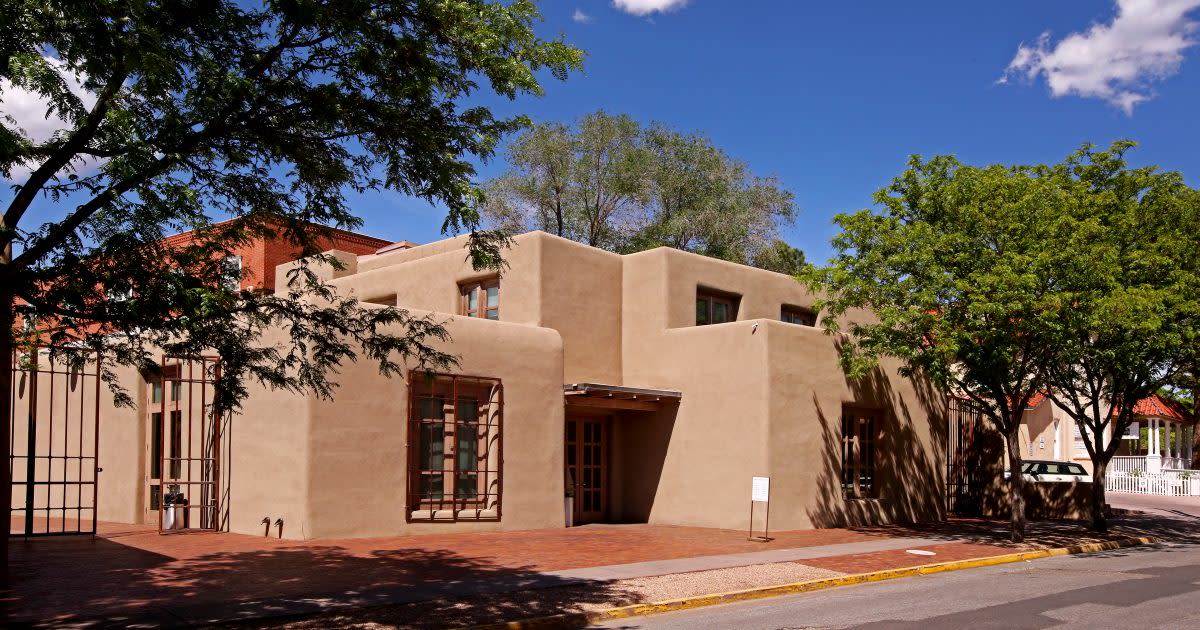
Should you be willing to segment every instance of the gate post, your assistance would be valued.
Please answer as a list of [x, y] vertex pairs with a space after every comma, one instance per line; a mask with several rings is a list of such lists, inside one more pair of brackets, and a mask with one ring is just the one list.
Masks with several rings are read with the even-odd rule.
[[[36, 448], [38, 373], [38, 365], [39, 357], [38, 350], [35, 346], [31, 352], [31, 362], [29, 370], [29, 394], [26, 463], [25, 522], [25, 536], [31, 535], [33, 531], [33, 513], [35, 486], [34, 482], [36, 471]], [[49, 519], [49, 511], [46, 515]]]

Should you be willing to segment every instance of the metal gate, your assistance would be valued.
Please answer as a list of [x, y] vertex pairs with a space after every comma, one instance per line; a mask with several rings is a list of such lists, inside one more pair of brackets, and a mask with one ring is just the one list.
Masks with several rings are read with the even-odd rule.
[[192, 359], [163, 356], [160, 363], [161, 375], [149, 387], [148, 422], [148, 509], [157, 512], [159, 531], [196, 530], [224, 530], [227, 526], [228, 473], [222, 469], [222, 457], [228, 453], [228, 430], [230, 414], [219, 415], [214, 406], [214, 382], [220, 375], [220, 362], [215, 356]]
[[981, 453], [983, 433], [982, 415], [971, 401], [952, 396], [948, 398], [947, 409], [948, 424], [947, 439], [947, 460], [946, 508], [949, 513], [973, 515], [978, 513], [983, 480]]
[[87, 359], [75, 364], [42, 346], [25, 351], [14, 351], [12, 372], [8, 377], [12, 379], [9, 470], [12, 483], [10, 534], [32, 536], [95, 534], [97, 518], [99, 414], [101, 380], [99, 355], [87, 353]]

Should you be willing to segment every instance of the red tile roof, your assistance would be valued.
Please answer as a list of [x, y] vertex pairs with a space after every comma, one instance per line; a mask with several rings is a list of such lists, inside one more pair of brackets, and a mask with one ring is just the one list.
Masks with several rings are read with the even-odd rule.
[[1134, 414], [1138, 416], [1159, 417], [1171, 420], [1186, 421], [1192, 420], [1189, 413], [1180, 403], [1162, 396], [1155, 394], [1137, 402], [1134, 406]]
[[1047, 397], [1046, 393], [1042, 392], [1036, 392], [1030, 399], [1027, 405], [1027, 409], [1035, 409], [1040, 406]]

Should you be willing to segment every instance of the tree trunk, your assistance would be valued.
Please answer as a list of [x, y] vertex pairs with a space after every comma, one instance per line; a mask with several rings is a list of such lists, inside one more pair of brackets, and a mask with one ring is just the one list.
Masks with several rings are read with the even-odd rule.
[[1092, 530], [1099, 532], [1107, 532], [1108, 525], [1105, 513], [1106, 493], [1104, 484], [1108, 461], [1098, 456], [1097, 461], [1093, 462], [1092, 487], [1092, 504], [1091, 508], [1092, 524]]
[[0, 502], [3, 506], [4, 521], [2, 543], [4, 558], [0, 584], [8, 584], [8, 558], [7, 547], [11, 522], [11, 505], [12, 481], [9, 463], [11, 454], [10, 449], [12, 413], [12, 391], [13, 345], [12, 332], [15, 326], [14, 295], [0, 287], [0, 336], [0, 463]]
[[1018, 431], [1014, 431], [1006, 436], [1008, 448], [1010, 474], [1008, 479], [1011, 522], [1011, 541], [1020, 542], [1024, 541], [1026, 521], [1025, 512], [1024, 481], [1022, 467], [1022, 458], [1020, 448]]

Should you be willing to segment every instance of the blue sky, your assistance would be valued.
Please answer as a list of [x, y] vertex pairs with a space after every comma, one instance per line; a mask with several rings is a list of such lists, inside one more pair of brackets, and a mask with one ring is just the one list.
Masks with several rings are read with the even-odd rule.
[[[869, 206], [870, 195], [902, 170], [908, 154], [953, 154], [970, 163], [1056, 162], [1086, 141], [1102, 144], [1125, 137], [1141, 142], [1131, 160], [1182, 172], [1193, 187], [1200, 183], [1200, 126], [1196, 122], [1200, 93], [1200, 47], [1191, 47], [1186, 24], [1200, 18], [1197, 0], [1162, 0], [1176, 15], [1155, 14], [1150, 0], [1122, 0], [1123, 17], [1112, 0], [969, 2], [870, 2], [814, 3], [756, 0], [690, 0], [669, 10], [636, 15], [608, 0], [542, 1], [544, 37], [561, 33], [588, 53], [585, 72], [562, 83], [548, 80], [545, 98], [491, 103], [502, 113], [525, 112], [537, 120], [569, 120], [598, 109], [666, 123], [681, 130], [704, 133], [728, 153], [749, 163], [756, 174], [778, 176], [796, 197], [801, 213], [784, 237], [817, 261], [827, 258], [834, 214]], [[386, 192], [355, 200], [366, 231], [389, 239], [437, 240], [444, 212], [421, 201]], [[1012, 71], [1006, 84], [997, 84], [1023, 44], [1036, 59]], [[621, 0], [633, 9], [678, 4], [675, 0]], [[494, 176], [505, 169], [501, 158], [481, 167], [482, 177]], [[1053, 79], [1061, 94], [1053, 95], [1047, 79]], [[1074, 33], [1073, 46], [1059, 44]], [[577, 10], [589, 19], [575, 21]]]

